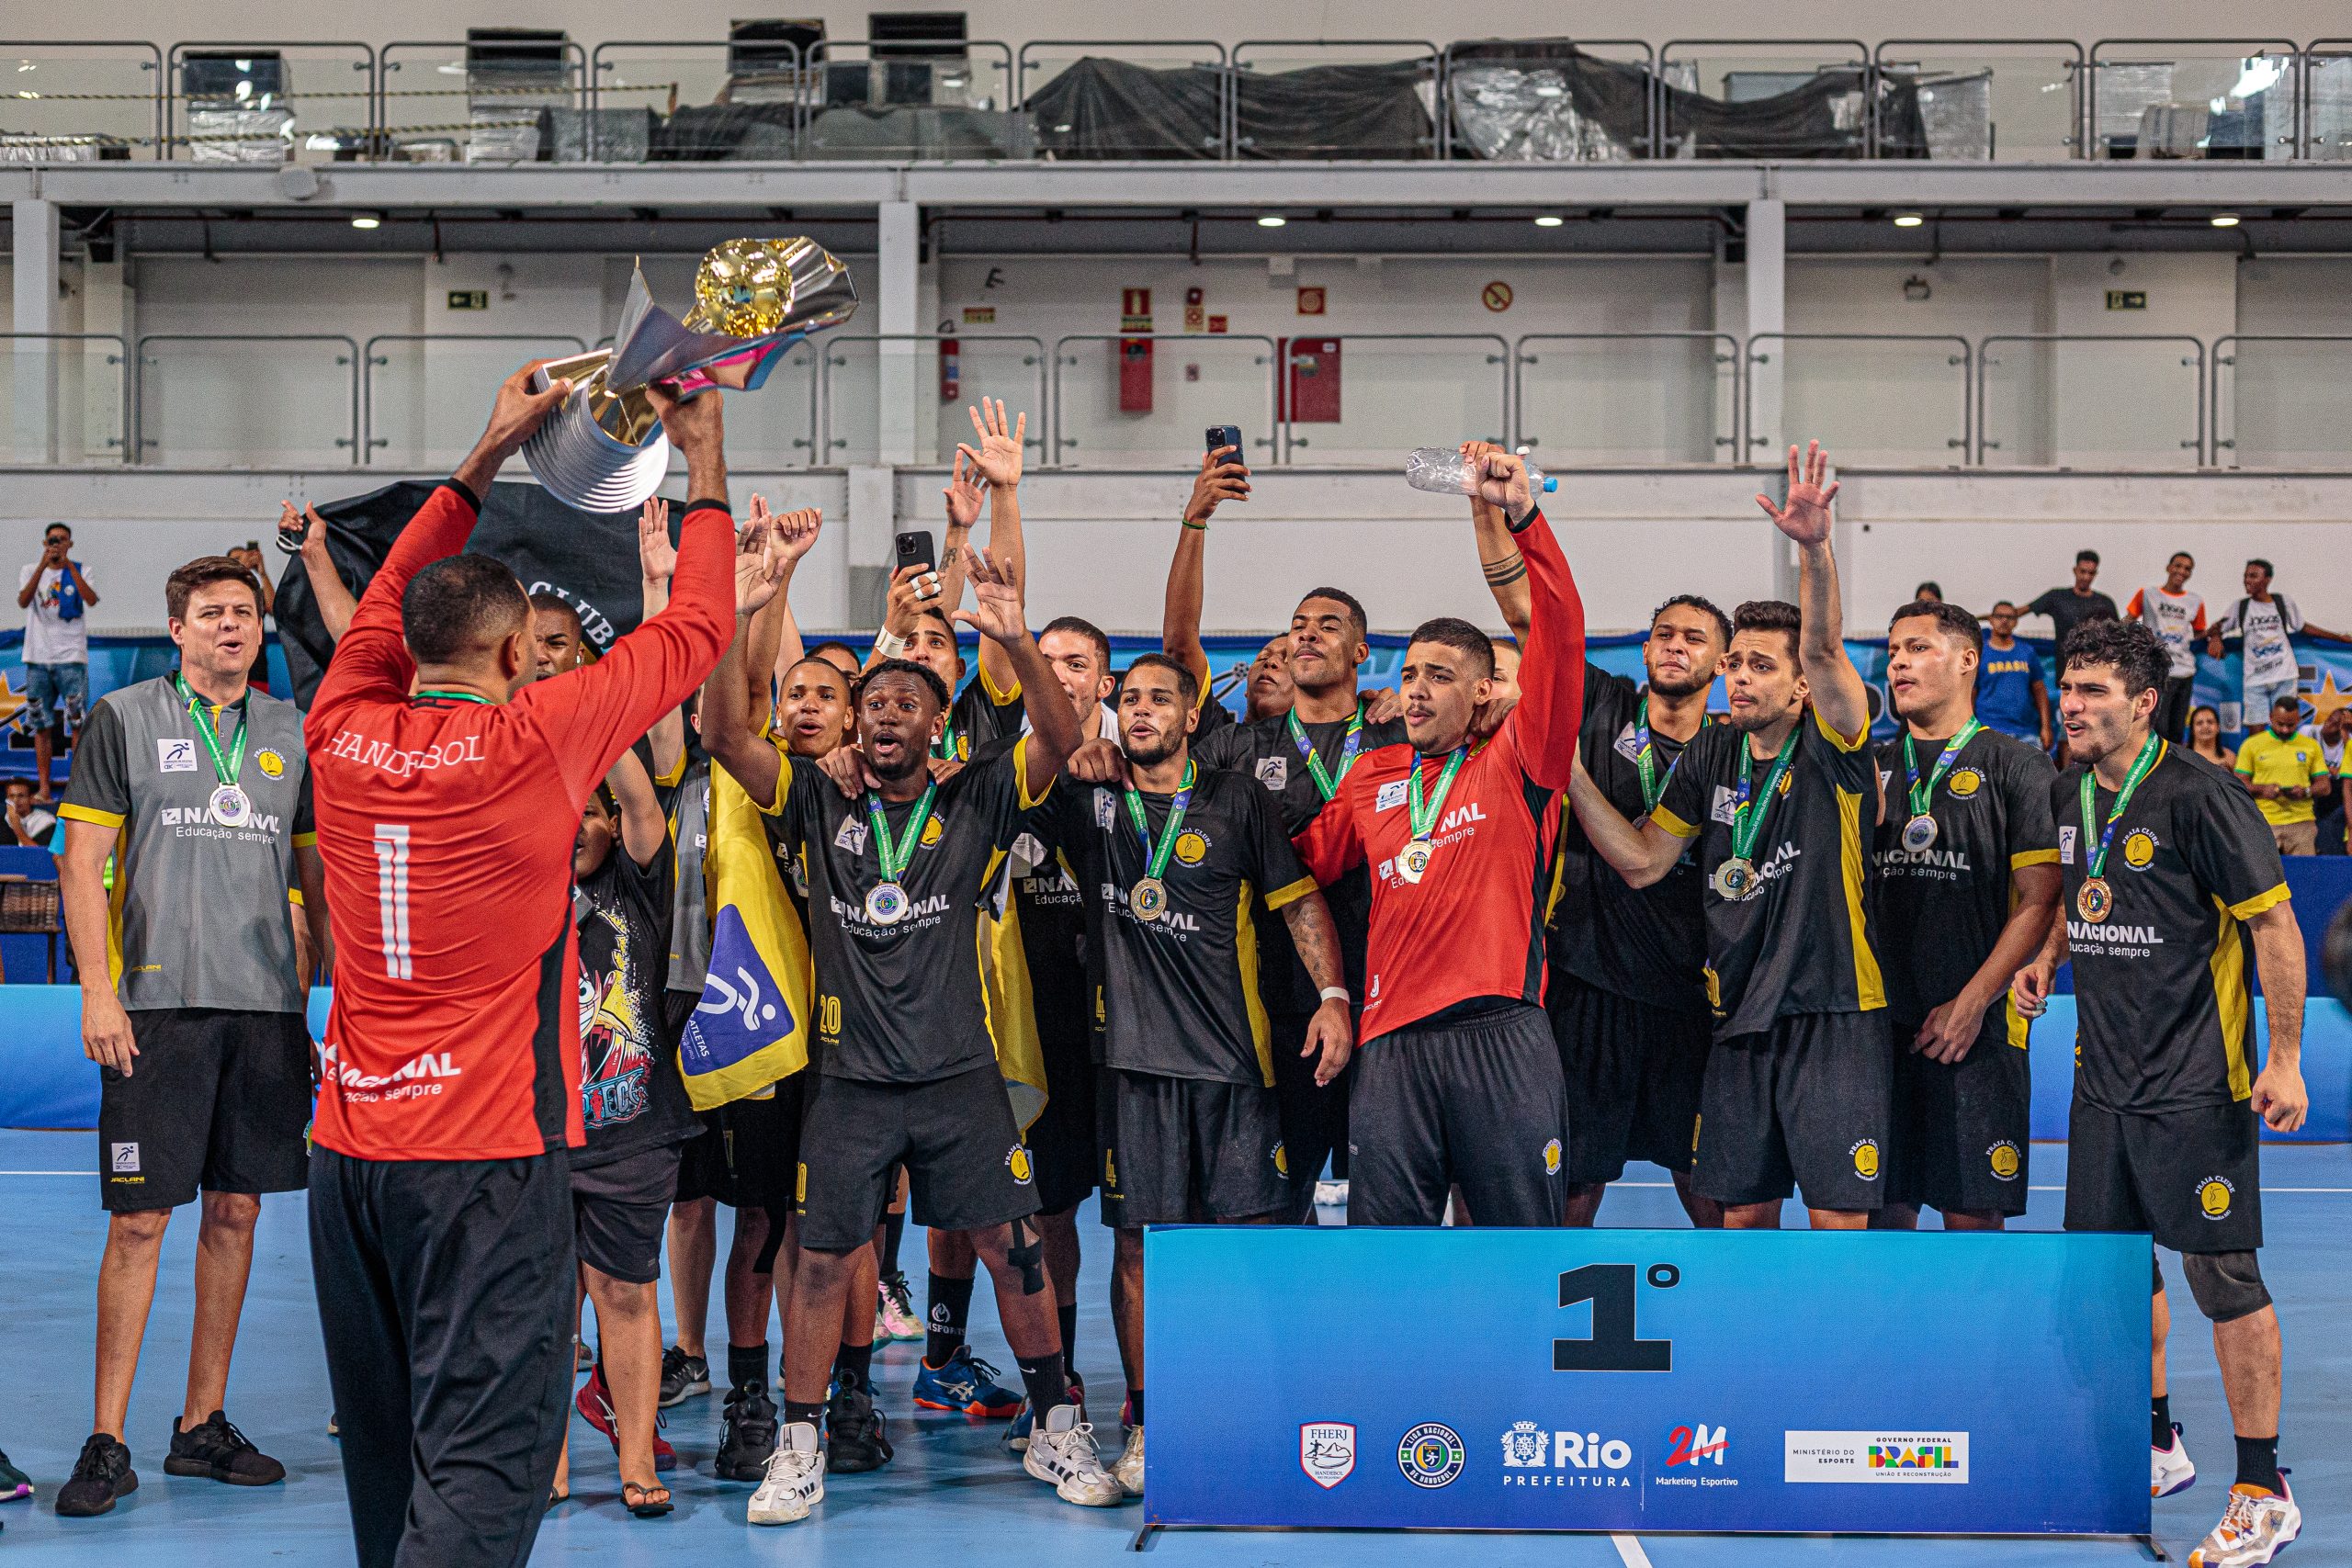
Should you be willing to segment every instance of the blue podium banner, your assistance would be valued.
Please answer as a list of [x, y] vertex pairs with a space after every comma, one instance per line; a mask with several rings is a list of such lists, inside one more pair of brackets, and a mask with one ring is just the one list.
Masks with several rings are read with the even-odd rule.
[[1152, 1410], [1144, 1512], [1151, 1525], [1624, 1531], [2143, 1534], [2151, 1527], [2146, 1475], [2150, 1243], [2144, 1235], [2006, 1234], [1175, 1227], [1146, 1236], [1146, 1375]]

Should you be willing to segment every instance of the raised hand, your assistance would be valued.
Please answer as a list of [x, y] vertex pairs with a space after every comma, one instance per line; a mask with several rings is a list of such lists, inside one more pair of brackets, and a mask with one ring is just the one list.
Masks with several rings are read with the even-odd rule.
[[958, 623], [973, 626], [980, 635], [1005, 646], [1025, 639], [1027, 635], [1021, 591], [987, 552], [976, 549], [968, 552], [968, 572], [976, 601], [975, 609], [955, 611], [952, 618]]
[[1098, 736], [1084, 739], [1065, 765], [1065, 772], [1075, 781], [1087, 784], [1108, 784], [1125, 782], [1125, 766], [1124, 755], [1115, 744]]
[[781, 588], [786, 574], [774, 525], [763, 523], [748, 525], [739, 536], [735, 566], [736, 604], [738, 615], [749, 615], [766, 606]]
[[539, 359], [526, 366], [500, 384], [481, 446], [506, 455], [519, 450], [522, 445], [569, 395], [572, 384], [567, 379], [556, 379], [544, 393], [531, 390], [532, 376], [547, 362]]
[[1016, 487], [1021, 478], [1025, 437], [1025, 412], [1018, 416], [1017, 422], [1008, 427], [1004, 403], [1001, 399], [993, 401], [984, 397], [968, 411], [981, 444], [978, 451], [959, 445], [958, 453], [970, 456], [978, 476], [993, 488], [1009, 489]]
[[678, 555], [669, 536], [669, 510], [666, 501], [657, 496], [646, 501], [640, 513], [638, 534], [642, 578], [648, 582], [665, 583], [673, 577]]
[[1829, 460], [1817, 441], [1811, 441], [1802, 457], [1793, 444], [1789, 449], [1787, 500], [1785, 507], [1776, 507], [1769, 497], [1759, 492], [1755, 499], [1784, 535], [1802, 545], [1820, 544], [1828, 538], [1831, 525], [1830, 506], [1840, 486], [1836, 481], [1823, 486]]
[[978, 520], [983, 493], [978, 486], [977, 462], [969, 470], [966, 466], [971, 455], [968, 448], [959, 445], [954, 458], [949, 484], [943, 490], [947, 519], [952, 526], [967, 529]]
[[814, 507], [788, 512], [774, 518], [773, 526], [780, 555], [786, 570], [796, 566], [814, 544], [821, 528], [821, 512]]
[[1250, 493], [1250, 470], [1240, 460], [1237, 447], [1221, 446], [1204, 454], [1193, 489], [1182, 514], [1184, 522], [1198, 525], [1206, 523], [1220, 503], [1227, 500], [1246, 501]]
[[910, 635], [921, 612], [934, 606], [942, 589], [937, 570], [917, 564], [899, 569], [892, 575], [886, 600], [884, 629], [901, 637]]
[[675, 394], [674, 389], [658, 382], [648, 385], [647, 396], [672, 444], [691, 459], [695, 457], [716, 455], [723, 446], [723, 422], [721, 395], [715, 388], [682, 400]]
[[1500, 509], [1507, 522], [1521, 522], [1533, 509], [1534, 503], [1524, 459], [1499, 448], [1491, 448], [1478, 455], [1478, 466], [1471, 471], [1471, 498]]

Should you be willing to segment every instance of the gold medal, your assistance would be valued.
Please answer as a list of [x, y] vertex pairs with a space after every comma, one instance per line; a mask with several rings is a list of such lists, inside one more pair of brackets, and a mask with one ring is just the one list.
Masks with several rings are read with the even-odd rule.
[[1905, 852], [1915, 854], [1924, 852], [1935, 843], [1939, 830], [1938, 824], [1934, 817], [1923, 813], [1909, 818], [1901, 833], [1901, 843]]
[[2109, 885], [2103, 877], [2092, 877], [2086, 881], [2078, 890], [2076, 903], [2078, 912], [2086, 921], [2095, 924], [2103, 922], [2112, 911], [2113, 895]]
[[1754, 892], [1758, 885], [1757, 870], [1752, 861], [1743, 856], [1735, 856], [1724, 861], [1717, 867], [1710, 881], [1718, 897], [1728, 902], [1742, 902]]
[[1418, 884], [1427, 872], [1433, 855], [1433, 845], [1428, 839], [1417, 838], [1408, 841], [1396, 857], [1395, 863], [1397, 875], [1408, 884]]
[[1130, 910], [1137, 919], [1147, 922], [1158, 921], [1165, 913], [1168, 907], [1168, 894], [1164, 884], [1159, 877], [1146, 876], [1130, 888], [1127, 900]]

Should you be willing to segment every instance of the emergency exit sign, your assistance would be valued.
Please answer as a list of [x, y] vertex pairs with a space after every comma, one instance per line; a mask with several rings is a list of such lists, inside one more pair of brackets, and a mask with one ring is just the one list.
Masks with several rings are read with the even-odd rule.
[[451, 289], [447, 292], [447, 308], [451, 310], [482, 310], [488, 309], [489, 296], [487, 290]]
[[2131, 310], [2135, 311], [2145, 310], [2147, 307], [2147, 296], [2145, 291], [2111, 289], [2105, 292], [2106, 309], [2110, 311]]

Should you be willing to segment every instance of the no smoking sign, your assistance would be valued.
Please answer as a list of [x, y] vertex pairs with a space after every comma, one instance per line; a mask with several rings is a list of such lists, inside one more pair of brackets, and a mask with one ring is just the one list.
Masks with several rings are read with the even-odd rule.
[[1499, 312], [1509, 310], [1513, 300], [1514, 295], [1511, 287], [1506, 282], [1496, 280], [1486, 284], [1481, 294], [1482, 304], [1491, 312]]

